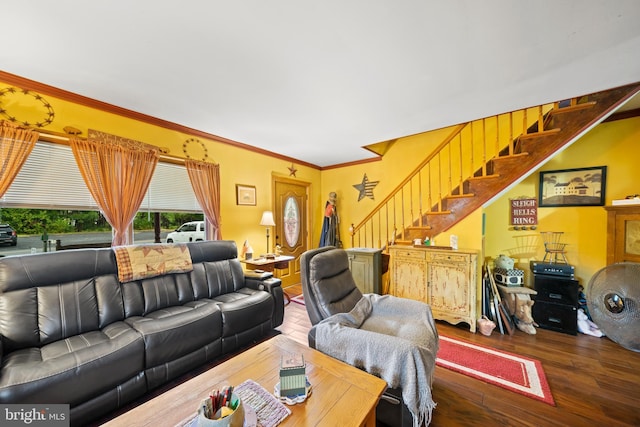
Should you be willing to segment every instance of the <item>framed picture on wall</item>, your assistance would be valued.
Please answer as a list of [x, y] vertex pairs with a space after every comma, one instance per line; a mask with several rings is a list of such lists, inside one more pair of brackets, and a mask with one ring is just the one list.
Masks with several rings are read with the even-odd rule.
[[236, 193], [237, 205], [247, 205], [256, 206], [256, 187], [254, 186], [240, 184], [236, 184]]
[[607, 166], [599, 166], [597, 167], [592, 167], [573, 169], [546, 171], [540, 172], [539, 191], [539, 207], [591, 206], [603, 206], [605, 202], [606, 174]]

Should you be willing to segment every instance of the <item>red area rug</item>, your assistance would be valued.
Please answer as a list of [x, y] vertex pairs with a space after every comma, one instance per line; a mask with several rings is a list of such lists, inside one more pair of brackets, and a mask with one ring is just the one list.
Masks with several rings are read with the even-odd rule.
[[536, 360], [468, 342], [440, 335], [440, 345], [436, 361], [437, 365], [532, 398], [546, 403], [555, 406], [555, 402], [551, 394], [541, 363]]
[[303, 294], [301, 294], [296, 296], [295, 296], [290, 299], [290, 301], [303, 305], [305, 305]]

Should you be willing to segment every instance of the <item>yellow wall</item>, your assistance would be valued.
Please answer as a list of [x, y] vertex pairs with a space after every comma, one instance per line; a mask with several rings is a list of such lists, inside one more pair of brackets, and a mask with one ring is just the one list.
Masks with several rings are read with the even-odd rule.
[[[574, 207], [538, 208], [538, 231], [509, 231], [509, 200], [521, 196], [538, 197], [540, 171], [568, 169], [595, 166], [607, 166], [605, 204], [610, 205], [612, 199], [623, 199], [626, 195], [639, 193], [640, 169], [638, 162], [638, 144], [640, 140], [640, 118], [634, 118], [601, 124], [551, 160], [506, 194], [495, 201], [485, 209], [486, 218], [486, 255], [494, 258], [500, 254], [509, 254], [526, 235], [537, 235], [536, 255], [533, 259], [542, 260], [544, 256], [544, 249], [539, 231], [563, 231], [562, 242], [567, 243], [566, 256], [569, 263], [575, 266], [575, 275], [585, 287], [593, 274], [606, 265], [606, 210], [602, 207]], [[529, 258], [524, 258], [527, 271]]]
[[[542, 260], [544, 252], [540, 231], [564, 231], [562, 242], [567, 243], [567, 259], [576, 269], [576, 276], [585, 287], [593, 274], [606, 264], [606, 212], [603, 207], [538, 208], [538, 229], [534, 231], [511, 231], [509, 223], [509, 200], [523, 196], [538, 198], [539, 171], [569, 169], [603, 165], [608, 166], [606, 184], [606, 204], [610, 205], [612, 199], [623, 198], [627, 195], [639, 193], [640, 171], [637, 160], [640, 137], [640, 118], [632, 118], [599, 125], [568, 148], [556, 156], [522, 182], [484, 208], [478, 210], [449, 230], [436, 237], [436, 244], [448, 244], [450, 234], [458, 235], [460, 248], [479, 250], [479, 264], [503, 254], [515, 257], [521, 269], [529, 270], [529, 261], [533, 259]], [[361, 220], [398, 185], [401, 180], [448, 134], [448, 128], [398, 140], [381, 161], [323, 171], [321, 191], [324, 195], [331, 191], [337, 191], [341, 220], [341, 234], [345, 247], [351, 247], [348, 228], [351, 223], [357, 224]], [[357, 201], [358, 191], [352, 186], [361, 182], [364, 173], [373, 181], [381, 181], [374, 189], [375, 200], [365, 199]], [[534, 240], [533, 256], [528, 258], [524, 247]], [[485, 216], [484, 255], [482, 233], [482, 212]]]
[[[398, 139], [388, 150], [380, 161], [369, 162], [356, 165], [332, 169], [322, 170], [321, 191], [325, 201], [331, 191], [335, 191], [337, 195], [337, 203], [340, 220], [340, 234], [344, 247], [351, 247], [349, 228], [352, 224], [357, 225], [389, 194], [395, 189], [404, 178], [418, 166], [445, 138], [451, 134], [453, 127]], [[373, 190], [374, 199], [366, 197], [358, 201], [359, 191], [352, 186], [361, 183], [365, 174], [370, 182], [379, 181]], [[317, 244], [319, 237], [319, 233], [314, 240]], [[354, 246], [358, 246], [356, 241]]]
[[[239, 245], [248, 238], [257, 253], [265, 252], [265, 229], [258, 225], [262, 211], [272, 208], [272, 176], [279, 175], [310, 183], [310, 232], [311, 246], [316, 246], [319, 240], [325, 201], [329, 192], [335, 191], [337, 195], [341, 237], [345, 247], [351, 247], [349, 225], [358, 223], [382, 200], [439, 144], [450, 134], [452, 127], [398, 139], [389, 149], [381, 160], [321, 171], [304, 165], [294, 165], [297, 170], [295, 178], [289, 176], [290, 161], [198, 137], [207, 147], [209, 159], [221, 165], [222, 207], [222, 238], [235, 240]], [[522, 235], [539, 235], [539, 231], [563, 231], [569, 262], [576, 266], [576, 275], [585, 284], [598, 269], [604, 266], [606, 258], [606, 213], [602, 207], [539, 208], [539, 228], [536, 232], [509, 231], [509, 199], [522, 196], [538, 197], [538, 175], [537, 171], [483, 210], [479, 210], [451, 229], [436, 238], [438, 244], [447, 244], [451, 233], [459, 236], [459, 247], [482, 251], [482, 212], [485, 216], [484, 256], [494, 258], [502, 253], [510, 255], [516, 254]], [[640, 172], [637, 162], [637, 146], [640, 135], [640, 117], [600, 125], [547, 163], [540, 170], [566, 169], [607, 165], [606, 202], [639, 192]], [[79, 105], [45, 95], [55, 111], [55, 121], [45, 129], [62, 133], [65, 125], [81, 129], [85, 137], [88, 127], [166, 148], [173, 157], [184, 158], [183, 143], [192, 136]], [[30, 98], [18, 95], [2, 97], [3, 107], [33, 123], [43, 116], [41, 105]], [[257, 186], [257, 206], [236, 206], [235, 183]], [[371, 181], [380, 181], [373, 191], [375, 199], [365, 198], [358, 202], [358, 191], [352, 186], [361, 182], [365, 173]], [[540, 240], [536, 246], [534, 259], [543, 259], [543, 247]], [[189, 149], [193, 157], [203, 154], [194, 143]], [[526, 269], [529, 258], [522, 258]], [[0, 89], [9, 87], [0, 83]]]
[[[264, 210], [271, 210], [273, 202], [272, 185], [272, 175], [279, 175], [289, 177], [289, 169], [291, 162], [230, 145], [197, 137], [207, 147], [208, 160], [220, 164], [222, 233], [224, 239], [235, 240], [240, 247], [247, 238], [256, 253], [265, 253], [266, 247], [265, 228], [259, 225], [261, 215]], [[72, 126], [82, 131], [81, 136], [86, 137], [89, 128], [136, 140], [167, 149], [169, 155], [184, 159], [183, 143], [193, 136], [77, 104], [43, 94], [44, 98], [50, 103], [55, 113], [54, 121], [42, 130], [64, 133], [64, 126]], [[34, 102], [33, 97], [16, 94], [3, 96], [1, 100], [3, 108], [9, 111], [19, 119], [32, 123], [42, 120], [46, 111], [39, 102]], [[257, 198], [256, 206], [237, 206], [235, 184], [255, 185]], [[295, 179], [311, 183], [311, 192], [315, 188], [320, 188], [320, 169], [299, 165], [293, 165], [297, 170]], [[321, 223], [320, 212], [314, 204], [320, 197], [311, 196], [311, 226]], [[198, 144], [188, 143], [188, 153], [194, 158], [202, 158], [204, 151]], [[0, 83], [0, 90], [11, 86]]]

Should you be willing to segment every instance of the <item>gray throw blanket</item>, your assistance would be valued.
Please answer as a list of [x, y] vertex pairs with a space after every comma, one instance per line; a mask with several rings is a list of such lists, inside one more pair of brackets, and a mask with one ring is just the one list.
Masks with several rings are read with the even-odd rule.
[[335, 358], [362, 369], [385, 380], [390, 388], [402, 387], [402, 399], [412, 414], [414, 427], [430, 424], [432, 411], [435, 406], [431, 392], [436, 355], [439, 347], [439, 338], [429, 305], [418, 301], [394, 297], [389, 295], [365, 294], [356, 305], [351, 312], [336, 314], [316, 324], [316, 346], [318, 350]]

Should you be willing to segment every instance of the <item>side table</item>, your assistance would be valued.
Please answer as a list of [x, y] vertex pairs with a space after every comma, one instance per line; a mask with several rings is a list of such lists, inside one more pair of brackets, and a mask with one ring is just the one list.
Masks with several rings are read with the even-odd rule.
[[273, 258], [269, 258], [263, 257], [254, 259], [244, 260], [239, 260], [246, 265], [247, 269], [256, 270], [260, 270], [269, 272], [273, 272], [275, 268], [276, 269], [282, 269], [287, 268], [290, 261], [295, 258], [292, 256], [285, 255], [281, 255]]
[[[287, 268], [290, 261], [294, 259], [294, 256], [285, 255], [281, 255], [273, 258], [262, 257], [254, 259], [240, 260], [246, 267], [248, 271], [253, 269], [253, 274], [260, 274], [264, 272], [274, 272], [275, 269], [283, 269]], [[289, 304], [290, 300], [290, 297], [283, 288], [283, 295], [285, 299], [285, 305]]]

